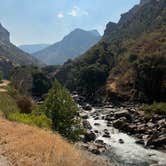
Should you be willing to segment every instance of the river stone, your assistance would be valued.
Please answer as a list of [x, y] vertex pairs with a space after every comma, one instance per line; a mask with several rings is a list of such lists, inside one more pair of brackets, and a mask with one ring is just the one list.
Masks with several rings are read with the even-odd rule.
[[95, 132], [94, 134], [91, 130], [91, 132], [87, 132], [84, 136], [84, 140], [85, 144], [87, 142], [95, 141], [96, 137]]
[[98, 116], [93, 119], [95, 120], [99, 120], [99, 117]]
[[90, 143], [88, 149], [91, 153], [98, 155], [100, 154], [100, 151], [96, 144], [92, 143]]
[[131, 133], [129, 134], [133, 134], [137, 133], [136, 128], [137, 130], [137, 125], [135, 124], [129, 124], [125, 126], [124, 131]]
[[119, 143], [122, 144], [124, 144], [124, 140], [123, 139], [119, 139]]
[[127, 117], [126, 118], [128, 119], [126, 120], [131, 120], [132, 117], [131, 116], [128, 110], [123, 110], [119, 111], [114, 114], [115, 118]]
[[94, 130], [95, 133], [99, 133], [99, 131], [98, 130]]
[[121, 118], [117, 120], [113, 121], [113, 127], [120, 129], [124, 128], [125, 127], [127, 123], [126, 122], [126, 118], [124, 117], [122, 118]]
[[109, 133], [104, 133], [103, 137], [108, 138], [110, 138], [111, 137]]
[[83, 119], [88, 119], [88, 114], [86, 113], [80, 113], [79, 116]]
[[156, 147], [160, 147], [164, 145], [166, 145], [166, 134], [164, 135], [162, 135], [158, 137], [153, 139], [149, 139], [147, 143], [147, 145], [154, 145]]
[[93, 110], [92, 109], [92, 106], [89, 104], [85, 104], [87, 105], [83, 106], [83, 109], [89, 111]]
[[144, 140], [143, 139], [139, 139], [134, 142], [137, 144], [145, 145], [144, 144]]
[[90, 121], [84, 120], [83, 120], [82, 124], [83, 122], [83, 126], [86, 130], [87, 129], [91, 130], [92, 128], [92, 127], [89, 122]]
[[96, 140], [95, 143], [99, 144], [104, 145], [104, 141], [102, 140]]
[[100, 126], [100, 124], [98, 123], [94, 123], [95, 126]]

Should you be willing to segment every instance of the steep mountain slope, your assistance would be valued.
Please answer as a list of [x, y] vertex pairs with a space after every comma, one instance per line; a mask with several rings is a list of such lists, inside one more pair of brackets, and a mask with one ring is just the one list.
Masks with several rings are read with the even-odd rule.
[[33, 54], [35, 58], [42, 59], [44, 63], [46, 63], [50, 65], [53, 64], [62, 64], [69, 59], [72, 59], [82, 54], [99, 41], [101, 37], [100, 38], [100, 34], [95, 30], [91, 31], [85, 31], [80, 29], [76, 29], [68, 35], [63, 38], [63, 40], [50, 46], [49, 47], [34, 54]]
[[19, 65], [41, 65], [41, 63], [36, 59], [30, 55], [24, 52], [11, 43], [9, 37], [10, 39], [10, 35], [8, 31], [0, 24], [0, 65], [0, 69], [4, 74], [4, 75], [6, 78], [9, 74], [12, 68], [12, 66]]
[[31, 44], [29, 45], [20, 45], [19, 48], [24, 51], [30, 54], [37, 52], [48, 47], [50, 45], [48, 44]]
[[123, 99], [136, 99], [145, 101], [164, 100], [166, 92], [166, 42], [165, 44], [166, 38], [166, 0], [142, 0], [139, 5], [134, 6], [130, 11], [122, 15], [120, 21], [116, 24], [111, 22], [107, 25], [104, 36], [100, 42], [86, 53], [73, 61], [65, 64], [59, 70], [55, 76], [66, 86], [73, 91], [77, 86], [77, 90], [84, 94], [89, 98], [93, 98], [98, 94], [106, 90], [107, 94], [111, 99], [115, 97]]

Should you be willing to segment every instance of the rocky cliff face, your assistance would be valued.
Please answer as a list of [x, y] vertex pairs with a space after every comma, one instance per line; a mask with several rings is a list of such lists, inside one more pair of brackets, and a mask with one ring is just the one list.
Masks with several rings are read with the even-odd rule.
[[16, 65], [42, 65], [42, 63], [40, 63], [40, 61], [36, 59], [29, 54], [24, 52], [18, 48], [13, 44], [10, 41], [10, 34], [0, 23], [0, 57], [1, 57], [8, 59], [12, 63]]
[[0, 41], [6, 43], [10, 42], [10, 35], [8, 31], [1, 25], [1, 22], [0, 24]]

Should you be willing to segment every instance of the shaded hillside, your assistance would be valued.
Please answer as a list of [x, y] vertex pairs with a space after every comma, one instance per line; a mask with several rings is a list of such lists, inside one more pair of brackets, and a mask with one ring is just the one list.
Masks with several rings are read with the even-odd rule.
[[69, 34], [63, 38], [63, 40], [59, 42], [52, 45], [45, 49], [33, 54], [35, 58], [42, 59], [43, 62], [49, 64], [49, 65], [56, 64], [62, 64], [69, 59], [72, 59], [82, 54], [99, 41], [101, 37], [99, 33], [95, 30], [91, 31], [87, 31], [80, 29], [76, 29]]
[[110, 98], [119, 97], [123, 99], [140, 99], [144, 101], [164, 100], [166, 78], [165, 77], [166, 62], [165, 64], [166, 56], [166, 45], [165, 41], [166, 39], [165, 35], [166, 23], [166, 1], [164, 0], [156, 1], [158, 0], [142, 0], [140, 4], [135, 6], [128, 13], [123, 14], [118, 24], [112, 23], [110, 22], [107, 26], [103, 39], [95, 46], [83, 55], [71, 62], [64, 64], [57, 73], [56, 76], [61, 82], [71, 90], [77, 90], [89, 97], [95, 96], [106, 90]]
[[24, 51], [30, 54], [37, 52], [43, 49], [44, 49], [50, 45], [48, 44], [32, 44], [28, 45], [20, 45], [19, 48]]
[[30, 55], [24, 52], [11, 43], [9, 38], [10, 36], [8, 31], [0, 24], [0, 63], [2, 64], [0, 70], [2, 70], [3, 71], [5, 76], [8, 75], [11, 69], [11, 65], [15, 66], [16, 65], [41, 65], [41, 64], [38, 60], [34, 58]]

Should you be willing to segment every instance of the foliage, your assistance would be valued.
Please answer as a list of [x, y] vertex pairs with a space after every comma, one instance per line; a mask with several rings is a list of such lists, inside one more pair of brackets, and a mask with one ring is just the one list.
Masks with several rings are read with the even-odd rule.
[[102, 66], [98, 65], [89, 65], [89, 66], [82, 68], [80, 72], [80, 77], [79, 81], [80, 81], [79, 83], [81, 87], [86, 95], [89, 95], [93, 97], [94, 96], [94, 92], [98, 90], [98, 87], [103, 86], [106, 81], [108, 70], [107, 71], [107, 66], [105, 65]]
[[49, 128], [47, 129], [51, 128], [51, 121], [48, 117], [47, 119], [47, 116], [43, 114], [39, 115], [33, 114], [27, 114], [16, 112], [17, 113], [12, 113], [8, 115], [8, 119], [12, 121], [15, 121], [31, 125], [33, 125], [37, 126], [41, 128]]
[[53, 85], [53, 87], [50, 91], [47, 98], [44, 103], [41, 107], [41, 110], [45, 112], [45, 113], [52, 121], [52, 126], [53, 130], [57, 131], [65, 137], [69, 139], [70, 140], [74, 141], [78, 139], [78, 137], [80, 130], [80, 124], [77, 118], [76, 119], [76, 114], [78, 110], [77, 106], [70, 95], [68, 91], [64, 88], [56, 81], [55, 81]]
[[145, 95], [148, 99], [150, 101], [158, 100], [161, 101], [164, 96], [165, 90], [164, 84], [164, 80], [166, 65], [165, 67], [166, 62], [166, 58], [162, 56], [145, 56], [144, 58], [140, 58], [137, 62], [136, 67], [137, 76], [136, 81], [136, 88]]
[[42, 72], [37, 72], [33, 74], [33, 82], [32, 93], [36, 95], [34, 96], [41, 96], [46, 93], [48, 92], [48, 91], [51, 87], [51, 83], [44, 73]]
[[111, 69], [114, 64], [114, 56], [110, 50], [108, 43], [104, 42], [101, 42], [99, 46], [99, 44], [93, 47], [93, 49], [88, 51], [87, 53], [74, 61], [66, 63], [65, 63], [63, 67], [57, 72], [56, 77], [63, 85], [72, 91], [72, 90], [76, 90], [84, 95], [89, 99], [97, 95], [97, 93], [100, 93], [98, 89], [102, 87], [106, 84], [106, 80], [109, 74], [109, 70]]
[[151, 105], [146, 105], [143, 107], [143, 111], [144, 110], [146, 114], [153, 114], [156, 113], [154, 114], [166, 115], [166, 103], [165, 102], [157, 103], [155, 102]]
[[10, 113], [20, 112], [18, 111], [20, 111], [14, 99], [9, 95], [4, 93], [0, 93], [0, 111], [2, 111], [6, 118], [7, 118]]
[[30, 114], [27, 114], [21, 113], [21, 111], [17, 105], [15, 99], [8, 94], [5, 93], [1, 94], [0, 92], [0, 111], [2, 111], [4, 116], [8, 119], [11, 120], [15, 121], [32, 125], [35, 125], [42, 128], [50, 128], [51, 124], [51, 120], [44, 114], [40, 113], [36, 111], [34, 111]]
[[19, 90], [20, 93], [24, 95], [30, 95], [41, 97], [46, 93], [47, 93], [51, 86], [51, 81], [47, 76], [47, 74], [39, 68], [32, 66], [20, 66], [22, 67], [17, 67], [13, 70], [11, 78], [12, 83], [15, 89]]

